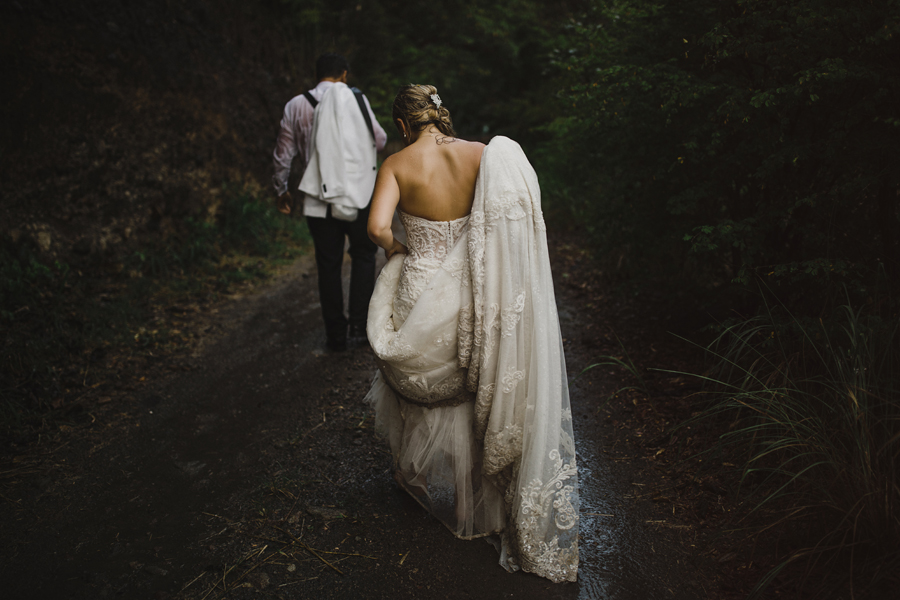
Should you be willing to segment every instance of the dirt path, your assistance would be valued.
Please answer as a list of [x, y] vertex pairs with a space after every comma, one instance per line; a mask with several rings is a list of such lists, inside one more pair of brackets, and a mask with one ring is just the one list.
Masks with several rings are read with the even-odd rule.
[[[230, 330], [195, 357], [182, 362], [186, 370], [161, 379], [119, 406], [125, 416], [114, 425], [99, 421], [32, 464], [41, 465], [4, 486], [2, 577], [7, 598], [212, 598], [226, 597], [321, 598], [427, 598], [692, 599], [708, 597], [712, 560], [699, 550], [697, 534], [636, 491], [659, 483], [665, 471], [629, 456], [623, 446], [617, 449], [616, 419], [600, 413], [601, 402], [619, 383], [597, 370], [571, 384], [582, 490], [581, 567], [578, 583], [555, 585], [533, 575], [507, 573], [498, 566], [495, 549], [482, 541], [458, 541], [395, 486], [388, 474], [389, 454], [371, 432], [371, 415], [361, 402], [376, 367], [367, 348], [336, 355], [325, 353], [311, 260], [303, 258], [288, 275], [259, 294], [222, 306], [219, 319]], [[584, 318], [579, 298], [563, 289], [558, 293], [570, 375], [577, 374], [605, 348], [597, 344], [604, 322], [589, 334], [585, 324], [603, 317]]]

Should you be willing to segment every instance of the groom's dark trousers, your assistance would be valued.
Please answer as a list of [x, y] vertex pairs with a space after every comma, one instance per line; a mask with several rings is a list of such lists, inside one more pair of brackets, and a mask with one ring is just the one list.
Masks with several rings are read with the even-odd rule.
[[314, 242], [318, 277], [319, 294], [329, 347], [337, 350], [346, 344], [348, 321], [344, 314], [344, 308], [341, 269], [344, 255], [345, 237], [349, 239], [349, 252], [351, 259], [351, 272], [349, 298], [349, 326], [358, 332], [365, 332], [368, 306], [374, 288], [375, 278], [375, 259], [377, 247], [368, 237], [367, 230], [369, 207], [360, 210], [355, 221], [345, 221], [332, 218], [330, 205], [326, 218], [307, 217], [308, 226]]

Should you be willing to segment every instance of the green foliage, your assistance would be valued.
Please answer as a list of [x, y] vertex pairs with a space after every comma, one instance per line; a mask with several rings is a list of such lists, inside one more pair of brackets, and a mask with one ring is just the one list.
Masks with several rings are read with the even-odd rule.
[[551, 49], [564, 47], [566, 32], [560, 24], [576, 2], [548, 3], [535, 0], [454, 0], [436, 3], [419, 0], [374, 0], [367, 2], [344, 0], [326, 3], [319, 0], [282, 0], [291, 13], [289, 24], [308, 40], [314, 40], [315, 51], [309, 51], [310, 63], [316, 54], [327, 51], [341, 52], [350, 60], [353, 80], [367, 95], [379, 120], [391, 136], [397, 135], [390, 119], [393, 99], [399, 86], [408, 83], [429, 83], [438, 87], [460, 135], [470, 138], [485, 137], [499, 133], [512, 136], [521, 141], [534, 133], [534, 129], [553, 118], [553, 98], [559, 85], [550, 74]]
[[[594, 1], [573, 27], [568, 55], [559, 59], [567, 78], [573, 120], [567, 128], [569, 181], [574, 182], [568, 197], [580, 199], [573, 212], [591, 216], [597, 241], [609, 253], [622, 248], [642, 263], [679, 271], [686, 261], [706, 266], [705, 276], [749, 284], [751, 272], [779, 280], [794, 303], [806, 292], [780, 276], [797, 272], [783, 265], [840, 264], [844, 278], [864, 295], [883, 268], [893, 277], [900, 273], [897, 202], [900, 170], [893, 168], [900, 145], [900, 132], [894, 123], [900, 115], [900, 72], [900, 1], [882, 0], [849, 5], [836, 1], [735, 0], [726, 2], [701, 1], [688, 3]], [[840, 300], [840, 286], [822, 285], [817, 307]], [[672, 251], [686, 239], [693, 254]]]
[[[785, 534], [800, 536], [789, 541], [794, 550], [756, 586], [760, 594], [786, 566], [797, 560], [832, 569], [838, 578], [849, 572], [857, 597], [877, 597], [886, 576], [900, 568], [896, 540], [900, 538], [900, 402], [898, 398], [900, 370], [898, 324], [844, 305], [831, 324], [793, 318], [781, 307], [725, 328], [708, 349], [717, 366], [705, 380], [712, 399], [706, 409], [692, 423], [707, 421], [728, 425], [715, 450], [740, 463], [743, 484], [756, 500], [753, 510], [765, 513], [765, 529], [777, 524]], [[806, 586], [817, 598], [844, 593], [839, 580], [817, 577]]]

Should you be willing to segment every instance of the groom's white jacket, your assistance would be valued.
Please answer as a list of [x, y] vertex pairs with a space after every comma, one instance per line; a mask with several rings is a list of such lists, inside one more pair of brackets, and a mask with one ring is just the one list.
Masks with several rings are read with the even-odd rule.
[[376, 143], [364, 120], [354, 93], [346, 84], [338, 82], [329, 88], [316, 108], [311, 138], [310, 159], [299, 186], [301, 192], [325, 202], [350, 208], [361, 209], [368, 205], [372, 195], [377, 172]]

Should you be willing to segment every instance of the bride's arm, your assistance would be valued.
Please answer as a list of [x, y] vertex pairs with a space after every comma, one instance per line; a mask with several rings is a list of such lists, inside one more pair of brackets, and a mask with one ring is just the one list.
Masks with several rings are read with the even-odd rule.
[[393, 216], [399, 202], [400, 195], [399, 188], [396, 178], [391, 168], [391, 161], [389, 157], [382, 166], [376, 179], [367, 228], [369, 238], [380, 247], [384, 249], [388, 258], [397, 252], [406, 253], [406, 247], [395, 239], [391, 227]]

